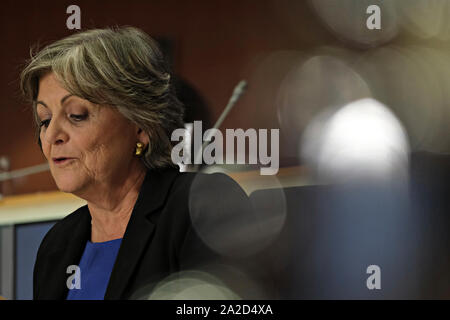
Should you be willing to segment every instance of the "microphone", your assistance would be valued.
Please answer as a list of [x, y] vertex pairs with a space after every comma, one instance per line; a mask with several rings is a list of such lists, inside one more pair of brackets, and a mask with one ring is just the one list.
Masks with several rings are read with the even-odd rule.
[[245, 91], [247, 87], [247, 83], [245, 80], [241, 80], [235, 87], [227, 105], [217, 121], [213, 127], [214, 129], [218, 129], [228, 114], [243, 94]]
[[[221, 125], [228, 114], [232, 109], [237, 102], [245, 92], [247, 88], [247, 80], [241, 80], [235, 87], [227, 105], [222, 113], [219, 117], [215, 124], [214, 123], [213, 129], [218, 129]], [[202, 146], [201, 151], [196, 153], [197, 157], [195, 159], [194, 163], [200, 162], [203, 152], [204, 148], [208, 145], [212, 136], [212, 129], [211, 133], [206, 136], [204, 140], [205, 140]]]

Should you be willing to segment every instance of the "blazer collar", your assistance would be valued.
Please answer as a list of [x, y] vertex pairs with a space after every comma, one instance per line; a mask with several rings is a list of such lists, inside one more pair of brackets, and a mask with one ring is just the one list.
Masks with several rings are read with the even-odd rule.
[[155, 214], [165, 202], [172, 184], [178, 174], [178, 170], [171, 168], [166, 169], [152, 170], [148, 170], [145, 178], [140, 190], [139, 195], [128, 224], [121, 244], [105, 295], [105, 299], [121, 299], [129, 281], [154, 231], [157, 218]]

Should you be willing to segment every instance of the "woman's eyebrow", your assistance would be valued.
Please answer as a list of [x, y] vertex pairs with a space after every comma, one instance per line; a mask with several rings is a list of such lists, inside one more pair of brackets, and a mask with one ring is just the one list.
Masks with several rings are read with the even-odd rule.
[[[68, 98], [72, 96], [73, 96], [73, 94], [69, 94], [65, 96], [61, 99], [60, 104], [62, 105], [65, 101]], [[42, 101], [38, 100], [37, 102], [36, 100], [36, 104], [40, 104], [47, 108], [49, 107]]]
[[65, 96], [61, 99], [60, 104], [62, 105], [65, 101], [66, 99], [72, 96], [73, 96], [73, 94], [69, 94]]
[[47, 108], [49, 107], [42, 101], [36, 101], [36, 105], [40, 104]]

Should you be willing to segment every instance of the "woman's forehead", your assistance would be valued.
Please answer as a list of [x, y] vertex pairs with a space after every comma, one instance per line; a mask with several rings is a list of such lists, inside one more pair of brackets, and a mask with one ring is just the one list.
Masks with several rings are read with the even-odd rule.
[[70, 94], [61, 84], [57, 79], [54, 73], [52, 72], [46, 74], [39, 79], [39, 87], [37, 96], [37, 100], [60, 98], [61, 99], [66, 95]]

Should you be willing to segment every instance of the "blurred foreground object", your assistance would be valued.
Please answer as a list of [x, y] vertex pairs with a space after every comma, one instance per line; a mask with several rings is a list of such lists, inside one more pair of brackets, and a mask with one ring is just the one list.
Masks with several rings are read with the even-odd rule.
[[[337, 183], [330, 185], [292, 187], [284, 189], [287, 209], [286, 221], [278, 237], [261, 255], [264, 265], [269, 266], [275, 278], [276, 290], [279, 298], [288, 299], [444, 299], [450, 298], [450, 204], [450, 156], [445, 154], [415, 153], [410, 155], [409, 185], [378, 182]], [[260, 211], [278, 209], [271, 204], [279, 189], [254, 191], [250, 198]], [[372, 265], [379, 266], [381, 271], [381, 289], [369, 290], [367, 286], [367, 268]]]

